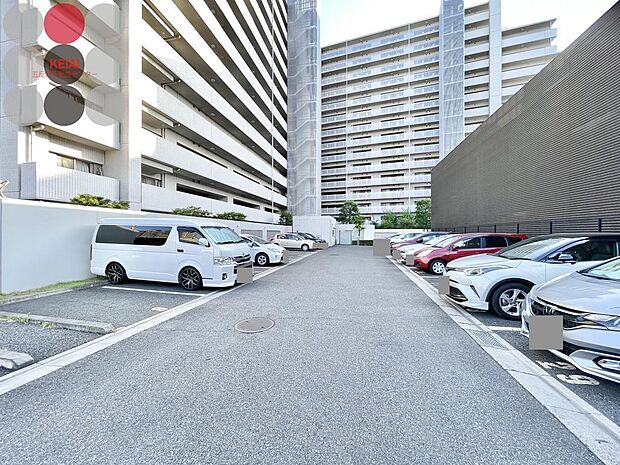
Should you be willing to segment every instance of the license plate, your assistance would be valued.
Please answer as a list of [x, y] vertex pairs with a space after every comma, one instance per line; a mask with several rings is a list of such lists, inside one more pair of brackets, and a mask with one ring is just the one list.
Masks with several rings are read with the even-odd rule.
[[445, 295], [449, 294], [450, 283], [450, 279], [448, 275], [443, 275], [439, 277], [438, 284], [438, 293], [441, 295]]
[[383, 256], [390, 255], [390, 239], [375, 239], [373, 242], [373, 256]]
[[561, 350], [563, 347], [563, 317], [558, 315], [549, 316], [532, 315], [529, 320], [529, 350], [547, 350], [552, 349]]
[[253, 280], [253, 267], [245, 267], [243, 268], [238, 268], [237, 273], [237, 283], [242, 284], [247, 283], [251, 283]]

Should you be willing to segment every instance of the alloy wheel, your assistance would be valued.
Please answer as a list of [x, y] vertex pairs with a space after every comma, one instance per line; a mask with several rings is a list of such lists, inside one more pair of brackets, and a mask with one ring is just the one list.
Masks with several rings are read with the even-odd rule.
[[106, 275], [109, 281], [113, 284], [118, 284], [123, 282], [125, 274], [123, 267], [117, 263], [113, 263], [108, 266], [106, 271]]
[[260, 266], [264, 266], [268, 263], [268, 259], [266, 255], [262, 254], [259, 254], [256, 259], [257, 264]]
[[504, 312], [509, 315], [513, 316], [517, 316], [520, 314], [520, 310], [525, 300], [526, 296], [526, 292], [520, 289], [506, 289], [499, 297], [499, 305]]
[[183, 288], [187, 290], [195, 290], [199, 288], [201, 283], [202, 278], [197, 270], [193, 268], [189, 267], [182, 270], [180, 274], [180, 283]]

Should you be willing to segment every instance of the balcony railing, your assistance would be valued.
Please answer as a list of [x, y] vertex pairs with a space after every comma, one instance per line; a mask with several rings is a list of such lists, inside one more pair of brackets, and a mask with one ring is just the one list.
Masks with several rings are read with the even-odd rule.
[[432, 25], [424, 27], [413, 29], [399, 33], [394, 34], [390, 36], [382, 37], [363, 43], [340, 47], [340, 48], [324, 52], [322, 55], [322, 60], [325, 60], [336, 57], [359, 52], [360, 51], [383, 46], [412, 38], [434, 33], [439, 31], [439, 25]]
[[45, 200], [67, 202], [73, 197], [85, 193], [108, 198], [115, 201], [119, 200], [119, 183], [117, 179], [65, 168], [59, 167], [54, 164], [47, 164], [33, 162], [20, 164], [20, 172], [22, 191], [22, 198], [30, 200]]
[[350, 193], [344, 194], [329, 194], [320, 196], [322, 201], [338, 201], [355, 200], [378, 199], [398, 199], [414, 197], [416, 198], [423, 197], [428, 197], [431, 193], [430, 189], [418, 189], [418, 190], [383, 192]]

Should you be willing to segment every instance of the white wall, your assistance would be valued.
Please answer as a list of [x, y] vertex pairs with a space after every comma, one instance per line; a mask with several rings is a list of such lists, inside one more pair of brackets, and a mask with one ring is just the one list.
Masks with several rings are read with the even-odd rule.
[[[144, 217], [189, 218], [170, 215], [59, 204], [22, 200], [0, 199], [0, 293], [8, 293], [37, 288], [57, 283], [91, 278], [89, 258], [90, 245], [95, 226], [101, 218], [118, 217]], [[246, 231], [261, 232], [264, 239], [269, 239], [274, 232], [290, 231], [291, 227], [272, 224], [222, 220], [216, 220], [239, 232]]]
[[293, 216], [293, 226], [292, 230], [295, 231], [310, 233], [315, 235], [327, 241], [329, 246], [332, 246], [336, 244], [336, 221], [333, 217], [327, 216]]

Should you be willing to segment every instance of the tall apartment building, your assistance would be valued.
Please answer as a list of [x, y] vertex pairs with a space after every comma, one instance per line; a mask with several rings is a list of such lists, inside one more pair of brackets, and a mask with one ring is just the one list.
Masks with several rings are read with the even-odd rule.
[[345, 200], [356, 200], [364, 217], [377, 221], [387, 211], [414, 210], [416, 201], [430, 198], [431, 169], [465, 137], [472, 132], [548, 63], [558, 53], [552, 42], [556, 36], [552, 20], [501, 30], [501, 0], [495, 0], [465, 9], [463, 0], [443, 0], [439, 16], [322, 48], [322, 214], [335, 215]]
[[[177, 207], [198, 206], [214, 212], [235, 211], [245, 213], [250, 221], [276, 222], [278, 211], [287, 207], [287, 6], [285, 0], [250, 0], [239, 2], [220, 0], [82, 0], [67, 2], [78, 7], [86, 21], [83, 33], [73, 44], [86, 58], [87, 71], [92, 50], [97, 50], [99, 59], [118, 65], [119, 75], [111, 81], [89, 72], [72, 85], [91, 103], [75, 124], [59, 125], [46, 113], [33, 110], [34, 116], [15, 123], [2, 112], [0, 179], [11, 181], [4, 191], [7, 197], [65, 202], [82, 192], [129, 202], [131, 208], [165, 213]], [[21, 32], [21, 37], [2, 36], [2, 60], [6, 60], [8, 50], [16, 44], [32, 69], [42, 68], [41, 58], [56, 45], [43, 27], [32, 29], [32, 14], [23, 20], [34, 33]], [[56, 86], [45, 74], [18, 85], [3, 73], [2, 99], [17, 88], [23, 105], [41, 106], [27, 89], [34, 88], [42, 99]], [[55, 1], [47, 0], [10, 0], [1, 2], [3, 18], [16, 3], [40, 11], [39, 24]], [[108, 100], [116, 93], [121, 102], [117, 121], [103, 125], [94, 113], [114, 107]]]

